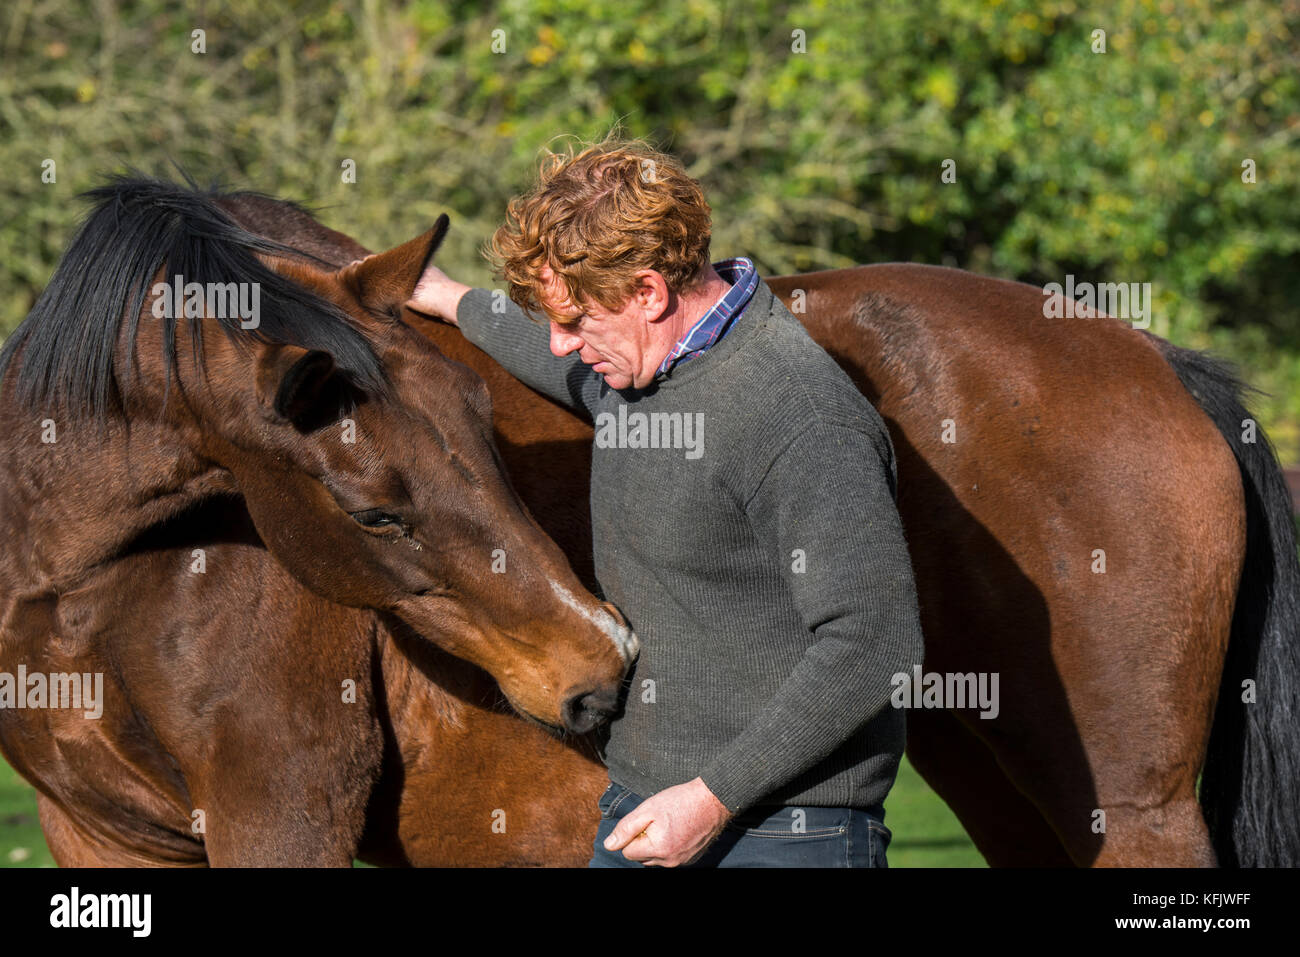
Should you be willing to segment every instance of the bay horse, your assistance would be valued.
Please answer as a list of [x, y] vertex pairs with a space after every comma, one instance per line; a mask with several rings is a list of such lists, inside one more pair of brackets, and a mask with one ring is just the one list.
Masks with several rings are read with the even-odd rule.
[[[1300, 576], [1290, 498], [1275, 453], [1243, 402], [1244, 386], [1227, 364], [1099, 314], [1068, 321], [1048, 319], [1042, 288], [946, 268], [891, 263], [770, 279], [768, 283], [881, 412], [898, 457], [899, 504], [913, 560], [926, 639], [925, 671], [945, 674], [1000, 673], [1000, 712], [990, 721], [971, 710], [912, 709], [906, 750], [923, 777], [952, 808], [985, 858], [993, 866], [1295, 866], [1300, 860]], [[451, 326], [407, 315], [441, 352], [478, 372], [492, 391], [497, 442], [523, 500], [593, 588], [588, 496], [592, 426], [514, 380]], [[247, 193], [231, 200], [232, 214], [252, 230], [313, 251], [339, 265], [366, 257], [368, 250], [292, 205]], [[570, 753], [574, 801], [589, 802], [606, 781], [599, 768]], [[594, 819], [570, 840], [573, 862], [586, 860]], [[479, 772], [462, 789], [500, 787], [491, 772]]]
[[[447, 221], [395, 249], [338, 269], [239, 227], [208, 193], [124, 176], [89, 194], [95, 205], [35, 306], [0, 356], [0, 752], [38, 790], [41, 818], [57, 861], [83, 864], [180, 863], [350, 864], [383, 781], [391, 703], [373, 698], [383, 657], [377, 622], [467, 663], [495, 681], [488, 705], [528, 716], [541, 728], [585, 734], [612, 714], [638, 642], [616, 609], [592, 596], [517, 497], [493, 441], [489, 394], [479, 378], [442, 355], [400, 319], [400, 309], [446, 233]], [[97, 717], [68, 698], [81, 692], [100, 682]]]

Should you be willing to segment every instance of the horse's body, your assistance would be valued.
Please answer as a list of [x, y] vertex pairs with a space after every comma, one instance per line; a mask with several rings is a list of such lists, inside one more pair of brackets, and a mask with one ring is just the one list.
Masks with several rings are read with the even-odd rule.
[[[1297, 862], [1297, 568], [1284, 485], [1267, 447], [1233, 440], [1242, 417], [1236, 387], [1185, 353], [1110, 320], [1046, 320], [1040, 290], [950, 270], [880, 266], [769, 281], [883, 413], [898, 454], [899, 502], [915, 565], [930, 672], [998, 672], [1001, 692], [997, 719], [984, 721], [973, 711], [915, 710], [909, 717], [909, 755], [961, 819], [990, 864], [1195, 864]], [[171, 573], [199, 540], [218, 553], [222, 577], [173, 602], [191, 609], [190, 621], [133, 605], [122, 625], [167, 650], [187, 641], [218, 648], [227, 634], [248, 634], [247, 661], [279, 659], [274, 649], [295, 648], [308, 676], [275, 699], [283, 725], [248, 729], [241, 745], [320, 765], [318, 780], [344, 779], [343, 793], [368, 796], [361, 854], [372, 861], [438, 864], [581, 863], [588, 856], [604, 774], [583, 738], [563, 743], [504, 712], [488, 677], [406, 633], [390, 616], [336, 606], [307, 592], [251, 533], [224, 543], [217, 529], [242, 525], [225, 519], [187, 527], [182, 541], [158, 543], [150, 577]], [[448, 325], [420, 326], [443, 354], [475, 369], [491, 389], [498, 447], [520, 496], [588, 584], [592, 583], [587, 502], [591, 427], [512, 379]], [[357, 689], [372, 707], [338, 733], [344, 744], [322, 749], [292, 727], [302, 700], [320, 685], [309, 673], [335, 657], [370, 675]], [[222, 200], [222, 207], [251, 231], [290, 243], [342, 267], [367, 251], [296, 209], [258, 196]], [[306, 817], [286, 800], [274, 820], [251, 820], [246, 831], [264, 845]], [[62, 823], [43, 796], [43, 822], [60, 863], [90, 862], [60, 842]], [[164, 673], [153, 707], [175, 708], [194, 692]], [[38, 783], [58, 762], [48, 754], [22, 771]], [[1258, 704], [1239, 704], [1243, 678], [1257, 681]], [[155, 759], [194, 742], [147, 744]], [[260, 580], [259, 601], [230, 602]], [[1203, 818], [1193, 785], [1204, 763]], [[330, 646], [321, 633], [352, 635]]]

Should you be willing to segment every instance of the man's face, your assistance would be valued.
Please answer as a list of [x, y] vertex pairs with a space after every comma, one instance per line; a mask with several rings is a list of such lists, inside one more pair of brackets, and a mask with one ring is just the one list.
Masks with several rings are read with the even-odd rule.
[[601, 375], [612, 389], [643, 388], [652, 381], [658, 364], [652, 352], [652, 325], [664, 312], [667, 302], [654, 287], [663, 282], [661, 277], [639, 288], [618, 311], [611, 312], [595, 302], [579, 306], [570, 302], [563, 285], [546, 266], [539, 275], [543, 283], [542, 304], [555, 314], [573, 317], [573, 322], [550, 321], [550, 347], [553, 354], [561, 358], [577, 350], [580, 359]]

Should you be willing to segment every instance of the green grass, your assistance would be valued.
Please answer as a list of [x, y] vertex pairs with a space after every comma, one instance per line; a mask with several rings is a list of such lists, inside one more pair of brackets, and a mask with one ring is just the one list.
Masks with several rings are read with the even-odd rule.
[[[986, 865], [953, 814], [928, 787], [905, 759], [897, 782], [886, 803], [887, 823], [894, 835], [888, 854], [890, 867], [981, 867]], [[53, 861], [46, 847], [37, 816], [35, 791], [0, 759], [0, 867], [29, 867], [52, 866]]]
[[934, 793], [904, 757], [895, 785], [885, 802], [885, 820], [893, 835], [887, 854], [890, 867], [987, 867], [983, 857], [976, 849], [956, 817], [943, 801]]
[[49, 853], [38, 821], [35, 791], [4, 761], [0, 759], [0, 867], [30, 867], [53, 866], [53, 860]]

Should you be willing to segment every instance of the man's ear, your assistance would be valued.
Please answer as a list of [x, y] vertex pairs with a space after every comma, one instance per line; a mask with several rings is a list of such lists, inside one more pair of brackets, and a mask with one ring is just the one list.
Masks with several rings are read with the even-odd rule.
[[270, 345], [264, 347], [256, 365], [256, 391], [261, 404], [281, 419], [302, 427], [328, 412], [335, 413], [337, 408], [325, 409], [323, 404], [337, 399], [335, 364], [332, 356], [321, 350], [309, 350], [293, 345]]
[[636, 275], [638, 284], [632, 294], [643, 317], [651, 323], [664, 321], [671, 313], [676, 295], [669, 287], [662, 274], [655, 269], [640, 270]]
[[410, 300], [421, 277], [445, 237], [449, 224], [449, 216], [441, 214], [431, 229], [424, 234], [385, 252], [372, 255], [343, 267], [336, 275], [340, 282], [372, 313], [390, 316], [399, 315], [402, 306]]

